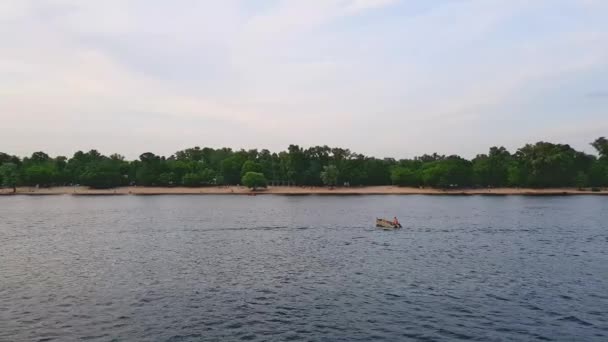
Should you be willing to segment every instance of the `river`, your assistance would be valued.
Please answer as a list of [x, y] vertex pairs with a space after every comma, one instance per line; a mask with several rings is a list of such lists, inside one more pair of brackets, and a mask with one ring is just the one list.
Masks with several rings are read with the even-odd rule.
[[[95, 197], [65, 196], [24, 196], [0, 197], [0, 341], [432, 341], [608, 341], [608, 198], [587, 196], [558, 197], [410, 196], [166, 196]], [[374, 229], [375, 217], [398, 217], [405, 228], [395, 232]]]

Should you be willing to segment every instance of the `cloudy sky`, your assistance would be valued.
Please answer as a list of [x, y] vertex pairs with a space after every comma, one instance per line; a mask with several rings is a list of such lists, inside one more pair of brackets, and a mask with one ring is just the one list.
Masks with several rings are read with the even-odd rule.
[[39, 150], [70, 156], [75, 150], [96, 148], [105, 153], [119, 152], [131, 158], [146, 150], [166, 155], [190, 146], [285, 149], [288, 144], [340, 146], [375, 156], [411, 157], [426, 152], [455, 153], [471, 157], [493, 145], [503, 145], [511, 149], [540, 140], [568, 143], [591, 153], [588, 142], [608, 133], [608, 0], [435, 0], [217, 0], [213, 1], [181, 0], [1, 0], [0, 5], [0, 151], [23, 155]]

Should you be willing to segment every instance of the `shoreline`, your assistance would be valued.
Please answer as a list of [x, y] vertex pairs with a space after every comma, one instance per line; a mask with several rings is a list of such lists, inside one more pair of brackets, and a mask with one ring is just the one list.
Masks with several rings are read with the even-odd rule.
[[428, 188], [420, 188], [389, 186], [352, 187], [346, 188], [342, 187], [331, 189], [323, 187], [270, 187], [266, 189], [261, 189], [254, 192], [245, 187], [237, 186], [194, 188], [176, 187], [172, 188], [156, 187], [142, 187], [131, 186], [111, 189], [92, 189], [85, 187], [53, 187], [49, 188], [19, 187], [16, 193], [12, 193], [12, 189], [0, 189], [0, 196], [24, 195], [31, 196], [65, 195], [86, 196], [157, 195], [275, 195], [292, 196], [325, 195], [343, 196], [388, 195], [437, 195], [460, 196], [476, 195], [487, 196], [510, 196], [514, 195], [531, 196], [562, 196], [585, 195], [608, 195], [607, 188], [599, 192], [594, 192], [589, 189], [581, 190], [574, 188], [555, 188], [541, 189], [519, 188], [490, 188], [468, 189], [455, 189], [447, 190]]

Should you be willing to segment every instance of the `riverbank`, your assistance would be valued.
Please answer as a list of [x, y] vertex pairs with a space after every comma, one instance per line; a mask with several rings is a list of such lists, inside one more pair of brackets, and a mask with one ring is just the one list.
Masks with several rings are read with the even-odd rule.
[[[189, 188], [179, 187], [170, 188], [158, 187], [124, 187], [112, 189], [92, 189], [85, 187], [57, 187], [47, 188], [21, 187], [17, 188], [16, 195], [254, 195], [262, 195], [266, 194], [273, 195], [494, 195], [498, 196], [505, 195], [528, 195], [532, 196], [553, 195], [608, 195], [608, 190], [604, 189], [600, 192], [594, 192], [589, 189], [583, 190], [571, 188], [536, 189], [514, 188], [466, 189], [445, 190], [428, 188], [419, 188], [388, 186], [354, 187], [329, 189], [322, 187], [271, 187], [253, 192], [245, 187], [229, 186], [224, 187]], [[0, 189], [0, 195], [12, 195], [12, 189]]]

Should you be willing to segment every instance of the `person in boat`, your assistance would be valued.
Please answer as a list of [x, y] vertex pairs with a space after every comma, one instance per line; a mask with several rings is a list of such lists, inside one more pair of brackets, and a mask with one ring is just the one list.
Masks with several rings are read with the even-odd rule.
[[395, 216], [393, 222], [393, 223], [395, 226], [399, 226], [400, 224], [397, 218]]

